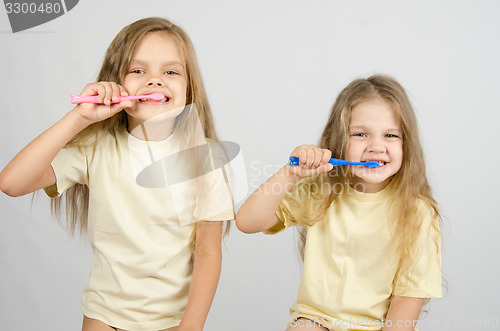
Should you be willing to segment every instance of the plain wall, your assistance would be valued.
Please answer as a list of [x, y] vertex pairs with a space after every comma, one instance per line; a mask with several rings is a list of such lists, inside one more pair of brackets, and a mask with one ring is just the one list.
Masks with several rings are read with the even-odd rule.
[[[5, 10], [0, 9], [0, 102], [1, 106], [0, 169], [24, 146], [70, 110], [70, 94], [80, 92], [86, 84], [95, 80], [107, 46], [122, 27], [142, 17], [161, 16], [171, 19], [186, 30], [194, 42], [220, 138], [238, 143], [242, 148], [250, 192], [282, 166], [296, 145], [317, 143], [334, 99], [341, 89], [355, 78], [377, 73], [391, 74], [405, 86], [416, 109], [427, 162], [428, 175], [443, 216], [443, 271], [448, 283], [444, 298], [431, 301], [428, 315], [422, 322], [422, 330], [481, 330], [499, 323], [500, 269], [498, 255], [500, 248], [499, 172], [500, 52], [500, 1], [245, 1], [100, 1], [82, 0], [73, 10], [55, 20], [21, 33], [12, 34]], [[41, 191], [31, 206], [31, 196], [12, 198], [0, 193], [0, 323], [2, 330], [79, 330], [81, 326], [80, 294], [87, 281], [93, 253], [85, 239], [71, 238], [50, 214], [48, 199]], [[294, 303], [300, 278], [300, 267], [294, 229], [275, 236], [244, 235], [234, 227], [225, 242], [223, 269], [217, 294], [204, 330], [284, 330], [288, 317], [288, 308]]]

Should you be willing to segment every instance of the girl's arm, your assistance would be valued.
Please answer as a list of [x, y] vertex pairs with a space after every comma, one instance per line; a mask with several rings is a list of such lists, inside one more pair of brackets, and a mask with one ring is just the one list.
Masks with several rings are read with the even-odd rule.
[[238, 229], [243, 232], [248, 233], [252, 233], [261, 232], [270, 228], [280, 221], [275, 213], [278, 208], [281, 201], [289, 190], [299, 181], [303, 178], [313, 176], [331, 170], [333, 166], [328, 163], [331, 156], [331, 151], [311, 145], [303, 145], [296, 148], [291, 155], [299, 158], [299, 166], [290, 166], [287, 164], [265, 182], [255, 191], [250, 196], [240, 208], [235, 218]]
[[416, 327], [421, 310], [423, 301], [423, 298], [418, 298], [397, 296], [393, 296], [384, 325], [383, 331], [413, 331]]
[[280, 221], [275, 213], [278, 208], [281, 201], [289, 190], [301, 179], [290, 172], [290, 165], [285, 165], [251, 194], [238, 211], [235, 217], [236, 225], [239, 230], [245, 233], [254, 233], [261, 232], [270, 228]]
[[50, 165], [52, 161], [60, 150], [73, 136], [84, 128], [85, 124], [80, 119], [80, 117], [73, 109], [55, 124], [36, 138], [20, 151], [7, 165], [0, 174], [0, 189], [9, 196], [15, 197], [24, 195], [45, 187], [55, 184], [56, 180], [54, 173]]
[[223, 223], [216, 221], [202, 221], [196, 232], [194, 259], [194, 265], [189, 292], [188, 303], [183, 317], [177, 331], [185, 331], [190, 330], [195, 331], [202, 331], [218, 285], [221, 270], [222, 260], [221, 246]]
[[0, 190], [10, 196], [21, 196], [52, 185], [57, 182], [52, 168], [51, 163], [59, 151], [78, 133], [90, 124], [103, 120], [113, 115], [125, 107], [129, 107], [133, 104], [129, 101], [110, 105], [110, 99], [117, 100], [121, 94], [127, 95], [124, 88], [115, 83], [101, 82], [87, 85], [81, 95], [99, 95], [99, 99], [107, 101], [105, 105], [83, 104], [78, 105], [55, 124], [32, 141], [15, 156], [0, 173]]

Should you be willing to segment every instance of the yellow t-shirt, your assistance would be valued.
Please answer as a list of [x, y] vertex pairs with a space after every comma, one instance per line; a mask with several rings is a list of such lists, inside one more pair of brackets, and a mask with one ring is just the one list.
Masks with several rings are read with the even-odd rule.
[[[437, 218], [430, 207], [422, 207], [424, 217], [416, 249], [415, 265], [410, 274], [397, 273], [399, 255], [394, 253], [394, 241], [391, 234], [391, 210], [393, 191], [392, 185], [388, 185], [385, 189], [373, 194], [360, 193], [349, 187], [330, 206], [324, 219], [306, 228], [307, 232], [302, 279], [299, 288], [297, 300], [290, 310], [291, 323], [301, 316], [320, 323], [331, 330], [382, 330], [382, 321], [386, 316], [391, 295], [426, 298], [441, 297], [441, 257], [440, 236]], [[295, 185], [282, 201], [276, 214], [282, 222], [264, 232], [268, 234], [274, 234], [292, 225], [300, 223], [296, 218], [298, 214], [298, 206], [315, 203], [308, 196], [308, 191], [303, 189], [305, 184], [316, 183], [321, 189], [324, 177], [320, 176], [305, 179]]]
[[[160, 142], [146, 142], [135, 138], [123, 128], [112, 132], [98, 132], [101, 137], [95, 149], [91, 147], [81, 148], [72, 147], [62, 149], [52, 163], [57, 180], [56, 185], [44, 189], [51, 198], [57, 196], [76, 183], [84, 184], [89, 187], [88, 237], [94, 253], [94, 260], [91, 267], [89, 283], [82, 294], [82, 313], [88, 317], [97, 319], [109, 325], [128, 330], [141, 331], [159, 330], [179, 325], [186, 306], [193, 264], [192, 255], [188, 245], [196, 220], [230, 220], [234, 218], [232, 199], [227, 179], [220, 168], [208, 175], [208, 195], [210, 211], [200, 211], [196, 199], [188, 194], [191, 186], [184, 183], [168, 184], [168, 173], [172, 173], [164, 163], [160, 173], [167, 173], [166, 179], [156, 173], [141, 184], [138, 174], [150, 165], [166, 156], [175, 154], [179, 149], [175, 134]], [[179, 164], [180, 169], [189, 168]]]

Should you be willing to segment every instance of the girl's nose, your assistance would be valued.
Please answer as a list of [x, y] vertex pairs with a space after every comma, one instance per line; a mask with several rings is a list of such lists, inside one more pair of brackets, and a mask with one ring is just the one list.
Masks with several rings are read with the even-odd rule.
[[371, 139], [369, 144], [368, 146], [368, 150], [369, 152], [378, 153], [382, 153], [386, 151], [385, 145], [381, 139], [373, 138], [375, 139]]
[[147, 86], [151, 86], [149, 87], [156, 86], [162, 86], [163, 84], [161, 80], [162, 79], [160, 79], [156, 77], [152, 77], [148, 80], [147, 85]]

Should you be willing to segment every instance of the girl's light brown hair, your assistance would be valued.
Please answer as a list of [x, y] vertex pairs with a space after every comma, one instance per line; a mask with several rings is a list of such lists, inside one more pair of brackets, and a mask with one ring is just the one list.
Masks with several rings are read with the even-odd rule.
[[[123, 28], [112, 41], [106, 52], [97, 81], [104, 81], [122, 83], [128, 71], [132, 57], [146, 35], [155, 32], [163, 32], [174, 38], [184, 57], [187, 77], [186, 104], [193, 106], [192, 109], [196, 109], [205, 137], [214, 140], [218, 140], [215, 130], [213, 118], [197, 61], [193, 44], [187, 34], [179, 27], [166, 19], [158, 17], [152, 17], [139, 20]], [[85, 233], [87, 226], [88, 212], [89, 190], [85, 185], [77, 184], [70, 188], [65, 193], [67, 223], [71, 234], [77, 230], [81, 233]], [[96, 147], [98, 140], [97, 134], [103, 130], [112, 134], [118, 126], [126, 127], [128, 123], [126, 113], [122, 111], [103, 121], [95, 123], [86, 128], [76, 135], [66, 146], [83, 146], [89, 137], [96, 137], [96, 139], [90, 139]], [[51, 209], [56, 216], [60, 215], [62, 198], [58, 197], [51, 200]], [[191, 247], [194, 248], [194, 240], [195, 228], [191, 241]]]
[[[341, 91], [332, 108], [329, 118], [321, 136], [320, 147], [331, 150], [333, 158], [346, 159], [348, 144], [350, 135], [349, 126], [352, 109], [359, 103], [375, 98], [383, 98], [393, 105], [401, 127], [403, 144], [403, 160], [401, 168], [393, 177], [395, 217], [393, 227], [396, 240], [395, 251], [400, 253], [399, 272], [408, 272], [412, 266], [412, 255], [415, 254], [414, 248], [422, 223], [422, 217], [420, 207], [422, 202], [428, 205], [434, 211], [436, 221], [434, 227], [438, 228], [440, 220], [437, 203], [433, 197], [431, 189], [427, 179], [423, 151], [419, 137], [416, 116], [407, 94], [402, 86], [393, 78], [383, 75], [374, 75], [368, 78], [355, 80]], [[330, 173], [319, 175], [318, 180], [323, 184], [318, 187], [317, 183], [308, 184], [311, 188], [303, 187], [317, 203], [309, 205], [308, 210], [303, 210], [298, 218], [303, 225], [310, 226], [323, 218], [332, 202], [345, 192], [349, 181], [349, 172], [335, 168]], [[306, 231], [301, 230], [301, 257], [303, 253], [306, 236]]]

